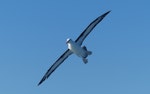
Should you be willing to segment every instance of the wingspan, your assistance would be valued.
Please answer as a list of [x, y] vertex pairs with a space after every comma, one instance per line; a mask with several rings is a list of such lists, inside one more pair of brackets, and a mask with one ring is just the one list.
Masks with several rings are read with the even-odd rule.
[[88, 35], [94, 28], [97, 24], [103, 20], [103, 18], [111, 11], [109, 11], [100, 16], [92, 22], [90, 24], [80, 35], [76, 40], [75, 42], [81, 45], [82, 45], [82, 44], [84, 40]]
[[38, 84], [38, 86], [50, 76], [61, 63], [63, 63], [63, 62], [68, 56], [72, 54], [72, 53], [68, 48], [59, 58], [47, 71], [41, 80]]

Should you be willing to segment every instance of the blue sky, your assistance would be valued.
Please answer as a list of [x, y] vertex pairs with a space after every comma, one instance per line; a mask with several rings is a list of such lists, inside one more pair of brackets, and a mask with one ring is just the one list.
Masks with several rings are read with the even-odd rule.
[[[0, 93], [7, 94], [46, 94], [50, 93], [55, 94], [122, 94], [150, 94], [150, 57], [150, 32], [149, 28], [150, 22], [149, 0], [126, 0], [122, 1], [118, 0], [113, 1], [99, 0], [75, 0], [73, 1], [67, 0], [2, 0], [0, 2]], [[87, 38], [83, 44], [85, 46], [94, 53], [88, 57], [89, 63], [85, 65], [80, 58], [75, 55], [70, 56], [41, 86], [37, 86], [38, 83], [47, 70], [54, 62], [67, 48], [65, 42], [67, 38], [72, 38], [74, 41], [78, 36], [94, 19], [109, 10], [112, 10], [110, 14], [99, 24]]]

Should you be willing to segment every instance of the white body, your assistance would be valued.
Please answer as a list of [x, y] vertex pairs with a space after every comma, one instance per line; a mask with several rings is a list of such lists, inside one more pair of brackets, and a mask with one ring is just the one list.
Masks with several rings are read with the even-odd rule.
[[81, 47], [78, 43], [76, 43], [70, 39], [67, 40], [68, 49], [72, 51], [73, 53], [82, 58], [86, 58], [88, 55], [87, 51]]

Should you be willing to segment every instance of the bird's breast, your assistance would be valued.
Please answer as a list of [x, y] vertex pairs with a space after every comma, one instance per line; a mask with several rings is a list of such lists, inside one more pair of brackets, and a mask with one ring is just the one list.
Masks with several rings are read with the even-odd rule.
[[75, 54], [80, 57], [85, 57], [86, 56], [86, 52], [85, 51], [81, 46], [76, 43], [68, 43], [68, 49], [69, 49]]

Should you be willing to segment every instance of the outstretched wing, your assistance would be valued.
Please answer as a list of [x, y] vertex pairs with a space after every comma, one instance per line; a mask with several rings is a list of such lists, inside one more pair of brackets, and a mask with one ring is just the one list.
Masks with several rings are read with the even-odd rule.
[[82, 45], [82, 44], [84, 40], [88, 35], [94, 28], [97, 24], [103, 20], [103, 18], [111, 11], [109, 11], [100, 16], [92, 22], [90, 24], [80, 35], [76, 40], [75, 42], [81, 45]]
[[72, 54], [72, 52], [68, 49], [63, 53], [65, 54], [62, 54], [59, 58], [47, 71], [41, 80], [38, 84], [38, 86], [44, 81], [47, 79], [48, 79], [48, 78], [55, 70], [62, 62], [63, 64], [63, 62], [68, 56]]

